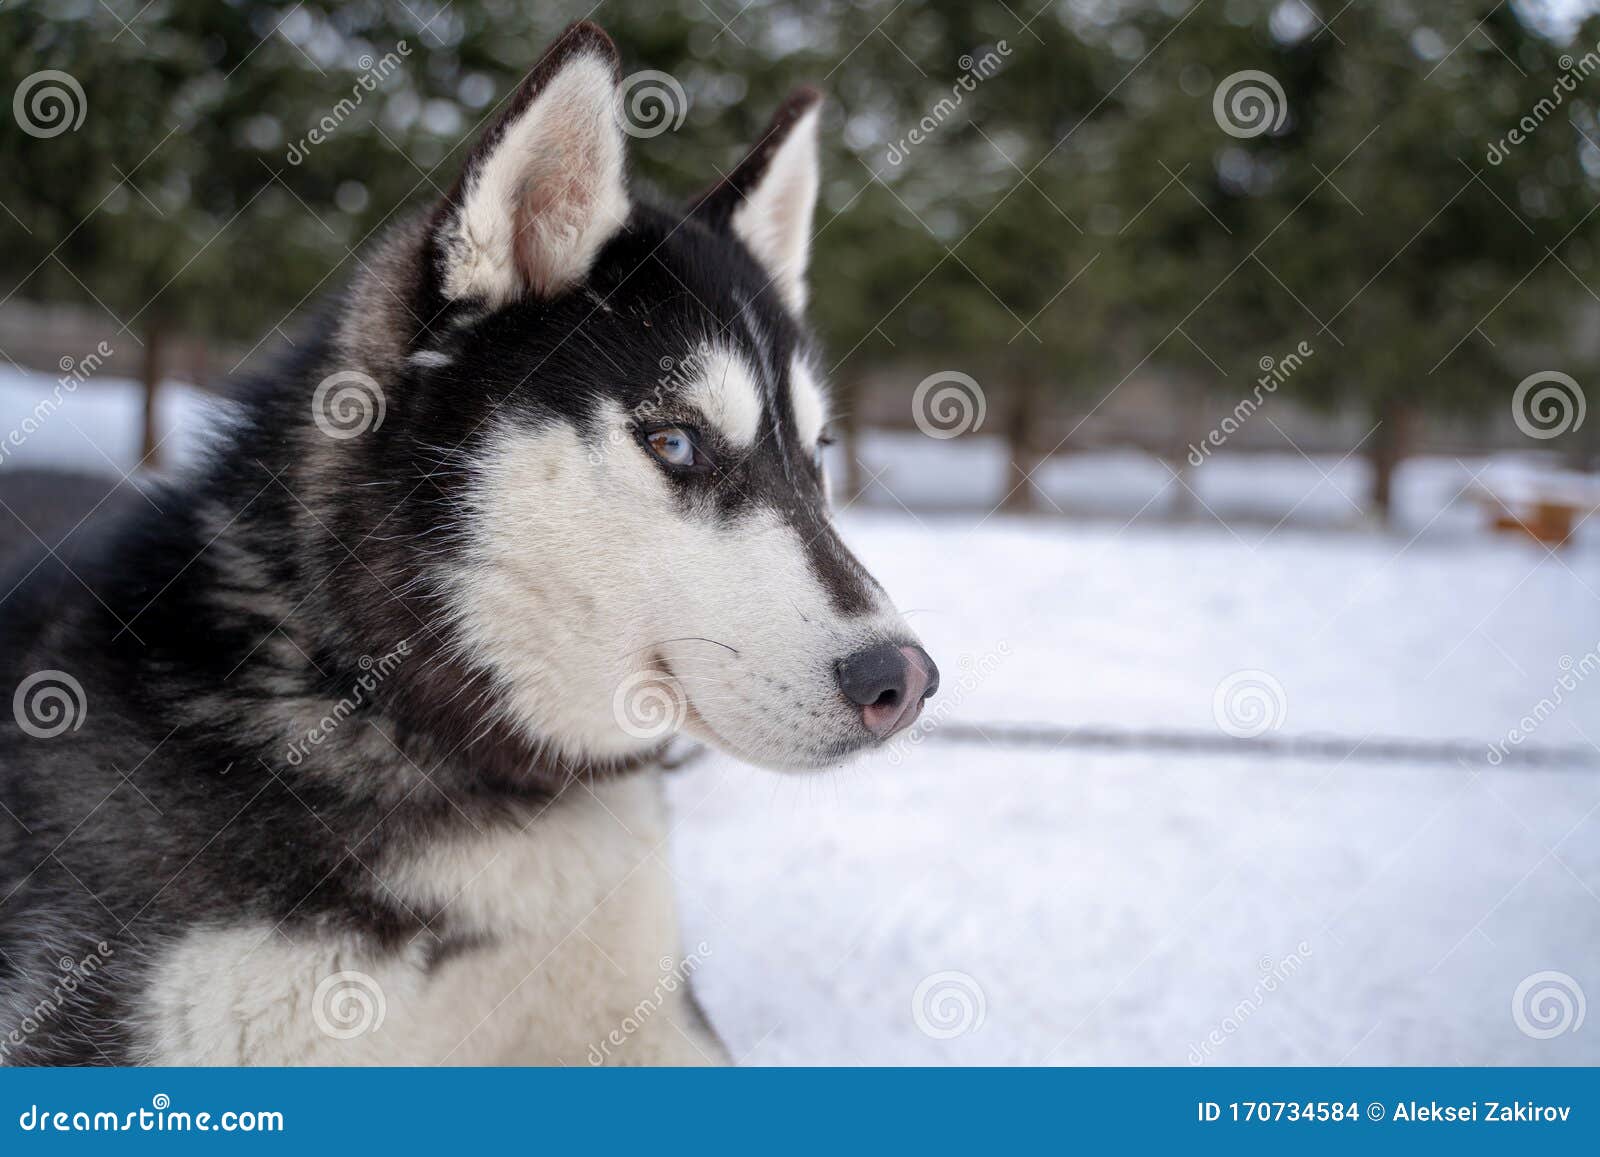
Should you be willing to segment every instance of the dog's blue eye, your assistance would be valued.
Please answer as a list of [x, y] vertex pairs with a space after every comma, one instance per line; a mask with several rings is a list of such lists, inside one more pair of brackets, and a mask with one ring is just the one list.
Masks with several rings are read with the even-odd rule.
[[687, 431], [679, 427], [667, 427], [650, 433], [647, 438], [649, 448], [660, 460], [670, 466], [685, 468], [694, 466], [696, 462], [696, 449], [694, 441]]

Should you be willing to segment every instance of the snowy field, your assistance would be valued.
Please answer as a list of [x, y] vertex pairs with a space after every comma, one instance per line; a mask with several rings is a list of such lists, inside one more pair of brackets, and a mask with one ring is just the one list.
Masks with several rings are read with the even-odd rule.
[[[1178, 525], [1130, 516], [1164, 502], [1165, 468], [1130, 456], [1065, 459], [1041, 471], [1045, 495], [1082, 519], [905, 513], [897, 505], [961, 507], [1000, 492], [1005, 467], [988, 441], [941, 444], [886, 434], [865, 447], [885, 491], [841, 518], [847, 538], [897, 598], [946, 674], [926, 738], [835, 774], [787, 778], [706, 756], [672, 778], [674, 872], [703, 1004], [736, 1055], [747, 1063], [1600, 1064], [1600, 1008], [1581, 1024], [1578, 1010], [1600, 995], [1600, 769], [1491, 762], [1489, 748], [1523, 727], [1525, 747], [1600, 749], [1600, 629], [1600, 539], [1589, 525], [1563, 552], [1484, 534], [1463, 489], [1479, 471], [1516, 472], [1519, 462], [1419, 462], [1401, 475], [1398, 530], [1373, 532], [1345, 496], [1362, 493], [1358, 464], [1282, 458], [1208, 462], [1191, 483], [1227, 520]], [[1014, 723], [1221, 735], [1217, 690], [1241, 685], [1266, 690], [1268, 735], [1456, 741], [1463, 757], [1410, 763], [1122, 749], [1022, 748], [941, 738], [939, 725]], [[96, 383], [71, 396], [6, 462], [126, 470], [138, 452], [133, 391]], [[162, 404], [171, 461], [190, 458], [205, 403], [175, 387]], [[21, 421], [50, 379], [0, 374], [0, 433]]]
[[[873, 515], [845, 516], [847, 537], [901, 601], [948, 673], [949, 721], [1025, 720], [1216, 731], [1213, 690], [1237, 669], [1267, 671], [1283, 686], [1282, 733], [1451, 738], [1483, 744], [1485, 759], [1421, 765], [993, 747], [930, 741], [823, 778], [780, 778], [713, 758], [685, 770], [673, 788], [679, 821], [675, 854], [690, 938], [714, 949], [698, 976], [708, 1009], [738, 1055], [753, 1063], [1563, 1064], [1600, 1062], [1600, 1023], [1537, 1040], [1518, 1029], [1511, 1000], [1526, 977], [1553, 970], [1600, 998], [1600, 770], [1490, 766], [1486, 751], [1555, 687], [1563, 663], [1600, 647], [1600, 551], [1572, 551], [1559, 559], [1517, 542], [1405, 548], [1405, 539], [1280, 532], [1256, 550], [1217, 530], [1140, 529], [992, 520]], [[1527, 741], [1558, 746], [1600, 737], [1600, 671]], [[922, 1010], [912, 1000], [920, 984], [943, 972], [946, 1001]], [[1530, 992], [1523, 1018], [1537, 1031], [1539, 998]]]

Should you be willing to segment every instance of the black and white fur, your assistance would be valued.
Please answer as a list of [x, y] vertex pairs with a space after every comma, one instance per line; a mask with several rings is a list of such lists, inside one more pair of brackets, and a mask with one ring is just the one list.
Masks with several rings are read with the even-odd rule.
[[[34, 672], [67, 672], [83, 689], [79, 726], [42, 739], [3, 718], [0, 743], [0, 1057], [10, 1063], [308, 1064], [585, 1063], [619, 1026], [623, 1042], [600, 1050], [610, 1063], [709, 1063], [726, 1057], [680, 983], [661, 996], [664, 963], [680, 959], [657, 765], [664, 738], [619, 725], [619, 690], [669, 680], [688, 732], [746, 761], [783, 768], [832, 766], [875, 741], [835, 682], [840, 658], [874, 643], [913, 644], [899, 614], [834, 533], [818, 457], [826, 406], [803, 316], [807, 250], [818, 186], [816, 93], [795, 93], [744, 162], [684, 211], [637, 201], [626, 182], [615, 48], [597, 27], [579, 23], [554, 44], [475, 147], [447, 198], [387, 236], [285, 371], [257, 385], [204, 471], [80, 526], [70, 556], [39, 551], [17, 563], [0, 616], [0, 689], [7, 698]], [[312, 415], [318, 383], [355, 372], [382, 389], [383, 420], [355, 437], [331, 438]], [[697, 427], [717, 468], [688, 478], [661, 468], [638, 433], [660, 421]], [[353, 1035], [338, 1030], [349, 1010], [317, 1004], [381, 999], [382, 1023]]]

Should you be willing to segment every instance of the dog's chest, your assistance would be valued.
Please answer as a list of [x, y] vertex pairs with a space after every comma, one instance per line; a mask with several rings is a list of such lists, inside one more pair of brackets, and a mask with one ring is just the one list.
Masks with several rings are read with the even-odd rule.
[[[593, 787], [575, 786], [523, 830], [469, 833], [412, 856], [371, 864], [389, 894], [415, 912], [437, 913], [426, 928], [399, 951], [377, 952], [361, 938], [336, 931], [315, 935], [253, 924], [188, 933], [159, 963], [140, 1018], [149, 1058], [160, 1063], [305, 1064], [435, 1064], [586, 1063], [613, 1050], [596, 1048], [652, 993], [680, 958], [658, 781], [651, 773]], [[663, 1032], [692, 1019], [678, 991], [657, 1001], [661, 1024], [629, 1033], [629, 1045], [643, 1059], [660, 1048]]]

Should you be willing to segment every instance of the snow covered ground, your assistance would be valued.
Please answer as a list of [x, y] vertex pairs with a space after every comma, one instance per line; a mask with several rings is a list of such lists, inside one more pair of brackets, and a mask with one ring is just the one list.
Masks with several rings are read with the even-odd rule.
[[[696, 977], [710, 1012], [737, 1054], [751, 1062], [1311, 1064], [1600, 1062], [1597, 1024], [1538, 1040], [1517, 1028], [1512, 997], [1530, 975], [1559, 971], [1572, 981], [1534, 981], [1520, 1015], [1534, 1031], [1560, 1024], [1559, 991], [1600, 998], [1600, 771], [1491, 766], [1487, 749], [1554, 690], [1565, 666], [1600, 648], [1600, 550], [1573, 550], [1559, 557], [1514, 541], [1407, 547], [1405, 538], [1281, 532], [1256, 549], [1219, 530], [1134, 529], [1056, 522], [901, 517], [847, 514], [846, 535], [906, 608], [947, 673], [948, 721], [1026, 720], [1216, 731], [1213, 692], [1235, 670], [1261, 670], [1281, 684], [1280, 734], [1403, 735], [1480, 742], [1486, 756], [1459, 764], [1334, 763], [1133, 751], [1029, 750], [930, 741], [822, 778], [781, 778], [711, 757], [676, 780], [676, 862], [690, 938], [713, 949]], [[1564, 744], [1600, 739], [1600, 669], [1561, 702], [1527, 743]]]
[[[0, 366], [0, 467], [68, 467], [84, 470], [131, 470], [139, 459], [142, 435], [142, 391], [136, 383], [122, 379], [96, 378], [60, 389], [60, 383], [71, 378]], [[157, 424], [163, 438], [158, 450], [169, 468], [178, 468], [192, 461], [211, 427], [226, 410], [216, 398], [181, 382], [169, 382], [157, 394]]]
[[[930, 721], [1181, 730], [1207, 735], [1271, 724], [1270, 734], [1456, 740], [1471, 757], [1455, 762], [1323, 761], [1130, 749], [1024, 748], [930, 737], [834, 774], [787, 778], [708, 756], [673, 777], [673, 867], [702, 1002], [738, 1057], [750, 1063], [1600, 1063], [1600, 1010], [1580, 1024], [1589, 998], [1600, 999], [1600, 770], [1492, 762], [1491, 744], [1567, 747], [1600, 742], [1600, 539], [1589, 526], [1562, 552], [1483, 534], [1462, 489], [1478, 470], [1516, 471], [1518, 463], [1417, 462], [1400, 477], [1398, 532], [1358, 531], [1359, 466], [1287, 457], [1207, 462], [1190, 482], [1228, 521], [1173, 525], [1130, 517], [1165, 502], [1166, 469], [1132, 455], [1068, 458], [1041, 471], [1044, 493], [1083, 520], [902, 512], [897, 505], [966, 507], [1000, 491], [1005, 469], [994, 442], [880, 435], [864, 449], [886, 492], [841, 516], [846, 535], [908, 613], [946, 675]], [[127, 469], [137, 454], [136, 394], [99, 381], [76, 392], [0, 463]], [[191, 458], [208, 403], [175, 386], [162, 402], [171, 462]], [[50, 379], [0, 373], [0, 437], [28, 415]]]

